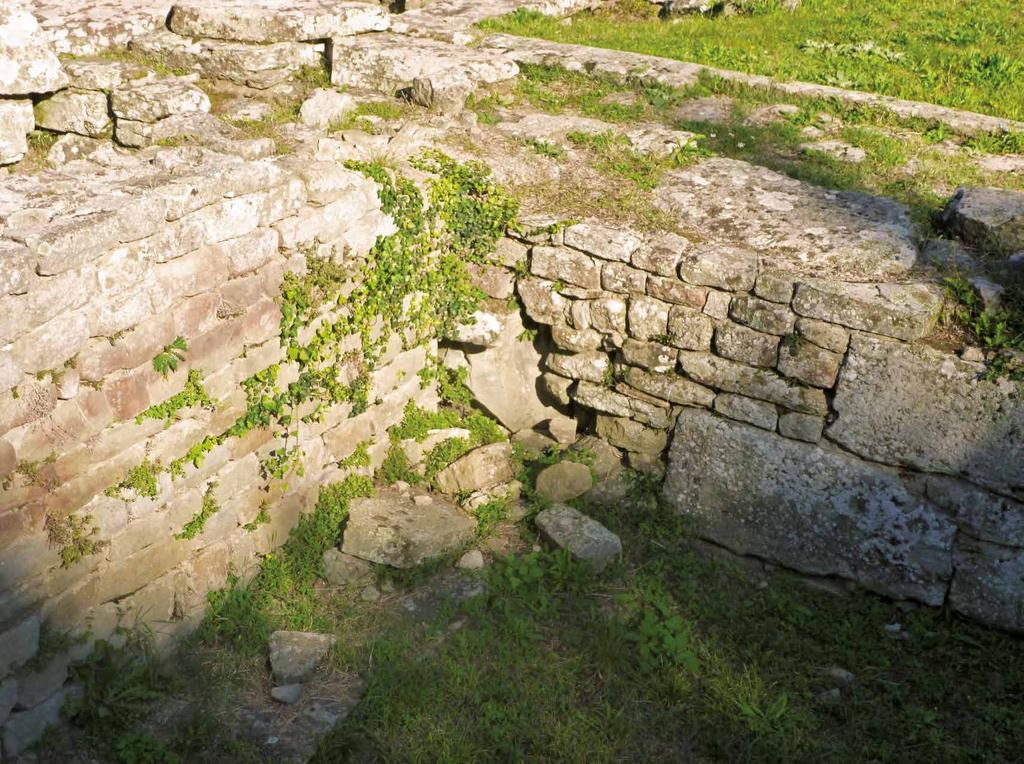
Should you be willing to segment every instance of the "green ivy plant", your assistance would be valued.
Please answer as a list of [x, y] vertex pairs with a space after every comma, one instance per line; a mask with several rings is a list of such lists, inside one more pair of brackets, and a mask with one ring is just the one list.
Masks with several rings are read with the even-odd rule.
[[177, 370], [188, 348], [186, 341], [182, 336], [178, 336], [169, 344], [164, 346], [163, 351], [153, 358], [153, 368], [165, 378], [171, 373]]

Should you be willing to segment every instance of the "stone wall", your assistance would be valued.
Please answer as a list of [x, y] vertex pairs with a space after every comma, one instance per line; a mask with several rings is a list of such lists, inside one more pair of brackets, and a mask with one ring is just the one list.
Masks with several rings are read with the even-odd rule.
[[[555, 350], [545, 355], [542, 385], [553, 398], [574, 407], [578, 417], [592, 418], [597, 434], [626, 453], [630, 467], [666, 474], [663, 494], [668, 503], [690, 519], [698, 535], [737, 554], [750, 555], [805, 573], [851, 581], [889, 596], [939, 605], [1004, 628], [1024, 631], [1024, 406], [1015, 382], [979, 379], [985, 367], [927, 345], [942, 308], [942, 291], [926, 276], [916, 283], [909, 268], [897, 283], [863, 283], [811, 275], [821, 263], [796, 263], [749, 249], [692, 240], [673, 234], [647, 234], [588, 221], [565, 227], [544, 225], [517, 242], [530, 266], [516, 287], [530, 319], [549, 328]], [[827, 261], [837, 250], [822, 243], [815, 256]], [[844, 214], [861, 215], [854, 199]]]

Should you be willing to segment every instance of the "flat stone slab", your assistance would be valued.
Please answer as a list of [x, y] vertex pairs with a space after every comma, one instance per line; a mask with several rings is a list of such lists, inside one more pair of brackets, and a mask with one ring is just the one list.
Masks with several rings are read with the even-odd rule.
[[271, 634], [269, 642], [269, 657], [271, 668], [275, 680], [280, 686], [305, 682], [310, 678], [316, 667], [335, 643], [336, 639], [333, 635], [307, 632], [279, 630]]
[[864, 458], [911, 467], [922, 471], [964, 475], [972, 481], [1002, 493], [1024, 498], [1024, 405], [1012, 382], [978, 380], [979, 366], [929, 348], [855, 334], [832, 402], [838, 418], [827, 430], [827, 436]]
[[959, 237], [967, 244], [981, 250], [1007, 255], [1024, 250], [1024, 192], [990, 188], [960, 188], [943, 211], [942, 221], [949, 231]]
[[810, 280], [797, 286], [792, 308], [801, 316], [823, 320], [839, 325], [909, 341], [919, 339], [931, 333], [940, 314], [943, 302], [943, 291], [937, 286], [925, 284], [855, 284], [832, 282], [824, 280]]
[[659, 124], [643, 124], [626, 128], [596, 119], [571, 115], [553, 115], [541, 113], [530, 113], [517, 120], [498, 123], [495, 128], [498, 132], [520, 141], [539, 141], [551, 143], [564, 149], [570, 149], [575, 146], [568, 136], [572, 133], [599, 135], [609, 133], [620, 136], [627, 140], [632, 148], [641, 153], [663, 157], [687, 146], [695, 137], [693, 133], [669, 129]]
[[731, 246], [757, 250], [763, 265], [794, 275], [827, 277], [847, 281], [883, 281], [904, 275], [915, 264], [918, 254], [918, 232], [905, 206], [886, 197], [830, 190], [808, 184], [758, 166], [731, 159], [711, 159], [669, 174], [655, 193], [658, 206], [678, 220], [681, 225], [696, 230], [707, 245]]
[[881, 467], [837, 451], [829, 451], [688, 407], [681, 412], [670, 451], [663, 496], [675, 510], [691, 519], [697, 534], [740, 554], [752, 554], [809, 574], [842, 576], [894, 597], [910, 597], [936, 606], [943, 603], [951, 574], [955, 525], [945, 514], [913, 492], [896, 470]]
[[429, 559], [447, 554], [471, 540], [475, 534], [477, 522], [449, 502], [437, 497], [429, 504], [420, 506], [412, 498], [390, 493], [384, 493], [374, 497], [356, 499], [351, 503], [348, 520], [343, 536], [342, 551], [346, 554], [398, 568], [414, 567]]
[[353, 35], [365, 32], [386, 30], [390, 23], [390, 17], [385, 6], [360, 2], [337, 2], [333, 0], [207, 0], [200, 2], [185, 2], [176, 4], [171, 11], [168, 26], [174, 32], [184, 36], [261, 43], [313, 41]]
[[7, 1], [0, 6], [0, 96], [52, 92], [67, 84], [67, 78], [53, 48], [47, 44], [41, 33], [37, 20], [23, 3]]
[[556, 545], [569, 551], [572, 556], [588, 565], [595, 572], [600, 572], [611, 562], [622, 554], [622, 546], [620, 538], [600, 523], [571, 507], [561, 504], [539, 512], [535, 519], [537, 526], [547, 539]]
[[487, 445], [474, 449], [439, 472], [435, 478], [438, 488], [448, 494], [465, 494], [499, 485], [508, 482], [514, 477], [512, 461], [513, 453], [509, 443], [502, 442]]

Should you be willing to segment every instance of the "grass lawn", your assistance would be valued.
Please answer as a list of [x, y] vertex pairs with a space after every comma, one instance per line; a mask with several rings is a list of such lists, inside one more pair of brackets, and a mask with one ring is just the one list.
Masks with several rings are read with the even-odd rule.
[[791, 80], [800, 80], [912, 99], [1016, 119], [1024, 119], [1024, 13], [1018, 0], [804, 0], [796, 12], [783, 11], [776, 0], [762, 0], [751, 13], [729, 16], [693, 16], [670, 21], [657, 18], [657, 7], [643, 0], [623, 0], [607, 9], [579, 14], [570, 23], [524, 10], [483, 24], [484, 29], [563, 42], [632, 51]]

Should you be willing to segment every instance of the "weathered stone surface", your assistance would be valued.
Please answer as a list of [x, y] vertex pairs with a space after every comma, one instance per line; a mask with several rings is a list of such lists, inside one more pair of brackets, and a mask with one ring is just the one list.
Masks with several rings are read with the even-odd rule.
[[366, 32], [387, 30], [390, 20], [386, 7], [362, 2], [334, 2], [330, 0], [291, 0], [268, 2], [264, 0], [258, 6], [244, 0], [205, 0], [201, 2], [180, 2], [173, 7], [167, 26], [176, 33], [184, 36], [259, 43], [298, 42], [348, 36]]
[[671, 345], [685, 350], [702, 351], [710, 350], [714, 329], [713, 321], [700, 311], [681, 305], [674, 305], [670, 309], [665, 340]]
[[810, 574], [847, 577], [890, 596], [914, 598], [933, 605], [942, 604], [951, 573], [955, 527], [942, 513], [907, 489], [897, 473], [843, 454], [787, 439], [693, 409], [681, 411], [670, 451], [664, 497], [680, 512], [692, 518], [698, 534], [741, 554], [754, 554]]
[[157, 79], [137, 81], [113, 92], [111, 96], [111, 108], [116, 118], [142, 122], [156, 122], [169, 116], [200, 111], [207, 113], [210, 109], [210, 101], [206, 93], [194, 85], [190, 79], [182, 77], [167, 77]]
[[452, 494], [468, 493], [508, 482], [514, 477], [512, 469], [512, 449], [508, 443], [495, 443], [475, 449], [439, 472], [435, 478], [438, 488], [445, 493]]
[[[629, 300], [627, 319], [628, 329], [632, 337], [640, 341], [666, 337], [668, 328], [671, 305], [656, 299], [644, 296], [637, 296]], [[681, 325], [685, 322], [677, 319], [677, 329], [682, 330], [687, 328]]]
[[364, 583], [372, 577], [372, 568], [366, 560], [344, 553], [334, 547], [325, 551], [322, 560], [325, 581], [335, 586], [352, 586]]
[[625, 262], [630, 262], [631, 258], [640, 248], [642, 240], [638, 234], [625, 229], [603, 225], [595, 222], [582, 222], [566, 228], [563, 233], [565, 244], [571, 247], [603, 259]]
[[843, 356], [799, 339], [783, 346], [779, 352], [778, 361], [778, 369], [784, 375], [816, 387], [831, 388], [835, 383]]
[[801, 338], [818, 346], [837, 353], [845, 353], [849, 345], [850, 333], [841, 327], [826, 322], [813, 319], [801, 318], [797, 320], [795, 328], [796, 332]]
[[788, 412], [779, 417], [779, 432], [783, 436], [811, 443], [816, 443], [820, 441], [824, 425], [823, 417], [795, 412]]
[[754, 290], [755, 294], [762, 299], [787, 305], [791, 302], [795, 285], [793, 278], [781, 273], [766, 272], [762, 271], [757, 278]]
[[502, 336], [503, 328], [502, 318], [491, 312], [477, 310], [470, 316], [466, 323], [462, 323], [456, 328], [453, 340], [460, 344], [472, 346], [476, 348], [485, 348], [493, 346]]
[[278, 686], [305, 682], [311, 677], [317, 666], [337, 640], [333, 635], [310, 632], [280, 630], [272, 633], [269, 642], [269, 659], [274, 679]]
[[34, 127], [34, 117], [31, 99], [0, 99], [0, 165], [9, 164], [20, 161], [28, 150], [27, 135]]
[[669, 175], [656, 192], [660, 205], [682, 225], [698, 231], [706, 243], [701, 250], [716, 246], [753, 249], [774, 271], [804, 276], [832, 277], [850, 281], [880, 279], [904, 274], [917, 260], [917, 233], [906, 207], [890, 199], [871, 195], [828, 190], [784, 176], [769, 169], [730, 159], [711, 159]]
[[992, 188], [960, 188], [947, 204], [942, 214], [942, 222], [945, 227], [969, 245], [978, 249], [1004, 255], [1008, 255], [1024, 249], [1024, 192]]
[[468, 94], [481, 85], [505, 82], [516, 76], [519, 69], [511, 57], [482, 49], [449, 45], [433, 40], [384, 34], [362, 37], [335, 38], [331, 47], [331, 76], [333, 84], [377, 90], [390, 94], [409, 88], [419, 104], [448, 113], [460, 112]]
[[775, 430], [779, 418], [774, 405], [763, 401], [728, 393], [722, 393], [715, 397], [714, 410], [724, 416], [771, 431]]
[[0, 96], [53, 92], [67, 85], [67, 78], [54, 50], [41, 36], [38, 22], [24, 2], [13, 0], [0, 7]]
[[733, 291], [752, 291], [758, 272], [758, 258], [756, 252], [734, 247], [703, 247], [698, 250], [684, 256], [679, 267], [679, 275], [688, 283]]
[[589, 311], [591, 325], [600, 332], [613, 335], [625, 335], [627, 331], [627, 325], [628, 309], [626, 300], [616, 296], [593, 299], [587, 303]]
[[484, 566], [485, 562], [482, 551], [475, 549], [466, 552], [457, 562], [456, 567], [463, 570], [481, 570]]
[[688, 240], [681, 236], [667, 232], [661, 232], [647, 237], [639, 248], [631, 255], [631, 263], [636, 267], [654, 274], [674, 280], [677, 279], [679, 261], [684, 253], [689, 250], [692, 246]]
[[566, 319], [569, 305], [569, 301], [556, 291], [554, 282], [535, 278], [519, 278], [517, 282], [516, 289], [528, 316], [535, 321], [542, 324], [552, 324]]
[[625, 363], [659, 373], [667, 373], [675, 370], [678, 356], [678, 350], [669, 346], [654, 342], [641, 342], [631, 339], [626, 339], [622, 347], [622, 357]]
[[333, 122], [339, 121], [356, 108], [357, 103], [355, 98], [349, 94], [330, 89], [316, 89], [303, 103], [300, 109], [300, 119], [303, 124], [313, 127], [326, 128]]
[[38, 648], [40, 621], [39, 616], [32, 616], [5, 631], [0, 634], [0, 676], [5, 676], [14, 668], [30, 659], [35, 655]]
[[[382, 494], [376, 497], [356, 499], [351, 504], [348, 521], [343, 536], [342, 552], [366, 560], [399, 568], [410, 568], [454, 550], [472, 538], [476, 527], [474, 520], [449, 502], [437, 497], [429, 505], [419, 506], [411, 498], [394, 494]], [[478, 474], [470, 472], [470, 467], [479, 465], [473, 463], [461, 468], [463, 473], [470, 473], [458, 484], [467, 487]], [[446, 485], [453, 481], [446, 478]]]
[[59, 132], [75, 133], [91, 137], [99, 136], [109, 129], [111, 121], [108, 111], [107, 97], [103, 92], [68, 89], [59, 92], [37, 103], [35, 107], [35, 120], [40, 127]]
[[855, 164], [863, 162], [867, 157], [867, 152], [861, 148], [840, 140], [819, 140], [801, 144], [800, 149], [805, 153], [812, 153], [824, 154], [839, 161]]
[[324, 45], [289, 42], [258, 45], [237, 42], [202, 39], [194, 40], [163, 30], [147, 35], [133, 39], [133, 48], [144, 54], [160, 58], [170, 66], [196, 71], [208, 79], [225, 81], [261, 90], [266, 90], [285, 83], [303, 66], [323, 67]]
[[713, 391], [684, 377], [672, 373], [662, 374], [645, 371], [635, 368], [630, 368], [627, 373], [626, 380], [631, 386], [645, 393], [670, 402], [686, 405], [710, 407], [715, 396]]
[[1001, 546], [1024, 548], [1024, 503], [991, 493], [971, 484], [947, 475], [927, 475], [926, 480], [926, 492], [928, 499], [949, 513], [963, 533], [970, 537]]
[[926, 336], [933, 328], [941, 310], [943, 296], [939, 287], [923, 284], [848, 284], [817, 280], [811, 280], [798, 284], [793, 303], [794, 310], [802, 316], [819, 319], [850, 328], [910, 341]]
[[935, 350], [854, 333], [833, 404], [838, 419], [827, 430], [828, 437], [868, 459], [934, 472], [965, 475], [977, 483], [1017, 497], [1024, 497], [1024, 402], [1014, 394], [1012, 385], [978, 380], [977, 366]]
[[2, 726], [6, 721], [17, 700], [18, 690], [17, 680], [13, 678], [0, 681], [0, 726]]
[[738, 296], [730, 302], [729, 314], [732, 319], [753, 329], [770, 334], [783, 335], [791, 333], [794, 328], [796, 317], [791, 310], [786, 306], [748, 296]]
[[495, 299], [506, 300], [514, 294], [515, 280], [513, 272], [506, 268], [492, 265], [473, 263], [466, 263], [473, 285], [478, 287], [488, 296]]
[[605, 264], [602, 269], [601, 285], [604, 290], [628, 294], [641, 295], [645, 294], [647, 276], [645, 272], [622, 263], [611, 262]]
[[707, 301], [708, 290], [704, 288], [690, 285], [675, 278], [669, 278], [653, 275], [648, 277], [647, 284], [647, 292], [653, 297], [668, 302], [684, 305], [698, 309], [703, 309]]
[[753, 366], [774, 367], [778, 357], [779, 337], [771, 334], [767, 334], [730, 322], [722, 322], [715, 327], [714, 342], [715, 353], [729, 359]]
[[542, 278], [566, 283], [586, 289], [601, 289], [601, 265], [587, 255], [566, 248], [542, 246], [535, 246], [531, 251], [531, 273]]
[[583, 329], [576, 329], [556, 323], [551, 330], [552, 339], [556, 346], [564, 350], [577, 353], [596, 350], [601, 347], [603, 340], [603, 335], [595, 330], [589, 328]]
[[272, 687], [270, 694], [273, 699], [285, 705], [293, 705], [299, 701], [302, 691], [302, 683], [295, 683]]
[[558, 504], [539, 513], [535, 520], [537, 526], [547, 539], [558, 546], [569, 551], [573, 557], [588, 565], [595, 572], [600, 572], [622, 554], [622, 546], [620, 538], [598, 522], [574, 509], [565, 505]]
[[663, 452], [667, 444], [668, 436], [666, 431], [649, 428], [629, 418], [598, 415], [596, 427], [598, 433], [607, 443], [631, 452], [659, 455]]
[[58, 726], [61, 722], [61, 709], [69, 696], [81, 694], [79, 689], [67, 688], [55, 694], [42, 704], [27, 710], [12, 713], [3, 728], [3, 749], [6, 756], [14, 757], [24, 752], [34, 743], [40, 739], [48, 728]]
[[556, 401], [543, 399], [537, 390], [542, 372], [541, 355], [531, 342], [522, 337], [525, 330], [520, 313], [514, 312], [503, 317], [501, 332], [486, 350], [466, 353], [465, 358], [468, 369], [467, 384], [477, 402], [507, 428], [513, 432], [534, 427], [539, 423], [560, 415], [552, 404]]
[[957, 612], [995, 626], [1024, 633], [1024, 548], [1008, 548], [963, 537], [958, 542], [954, 558], [955, 571], [949, 593], [949, 604]]
[[602, 412], [621, 417], [631, 417], [656, 427], [668, 427], [669, 419], [665, 409], [650, 402], [598, 384], [585, 381], [580, 381], [571, 393], [574, 401], [583, 406]]
[[680, 355], [680, 366], [687, 375], [699, 383], [723, 390], [771, 402], [792, 410], [821, 415], [827, 414], [828, 409], [824, 394], [819, 390], [802, 387], [780, 377], [771, 371], [754, 368], [728, 360], [701, 353], [682, 351]]
[[578, 497], [590, 490], [593, 484], [593, 479], [588, 466], [574, 461], [565, 460], [544, 469], [537, 475], [535, 489], [539, 495], [553, 502], [564, 502]]

